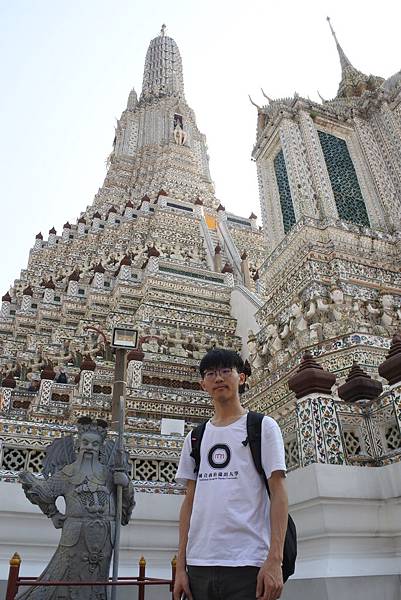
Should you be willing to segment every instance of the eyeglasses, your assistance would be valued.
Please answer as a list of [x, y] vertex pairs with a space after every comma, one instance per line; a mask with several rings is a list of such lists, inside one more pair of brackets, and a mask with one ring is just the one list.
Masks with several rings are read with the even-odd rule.
[[215, 378], [219, 375], [220, 377], [225, 378], [229, 377], [231, 374], [233, 369], [231, 368], [221, 368], [219, 369], [209, 370], [204, 372], [203, 377], [205, 380], [209, 380], [209, 381]]

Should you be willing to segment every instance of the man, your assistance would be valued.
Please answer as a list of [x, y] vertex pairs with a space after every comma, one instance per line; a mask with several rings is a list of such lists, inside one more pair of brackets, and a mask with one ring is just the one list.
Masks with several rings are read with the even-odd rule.
[[180, 511], [179, 542], [174, 599], [205, 600], [276, 600], [280, 597], [283, 586], [281, 565], [288, 515], [288, 504], [285, 482], [286, 469], [282, 436], [277, 423], [269, 417], [263, 418], [261, 449], [263, 468], [269, 483], [270, 501], [264, 483], [254, 465], [247, 439], [247, 412], [240, 404], [239, 388], [245, 381], [244, 364], [240, 356], [231, 350], [211, 349], [200, 362], [201, 387], [210, 394], [214, 407], [214, 416], [207, 422], [201, 445], [201, 460], [198, 474], [194, 472], [195, 462], [191, 455], [191, 433], [186, 436], [176, 477], [177, 482], [186, 484], [186, 495]]

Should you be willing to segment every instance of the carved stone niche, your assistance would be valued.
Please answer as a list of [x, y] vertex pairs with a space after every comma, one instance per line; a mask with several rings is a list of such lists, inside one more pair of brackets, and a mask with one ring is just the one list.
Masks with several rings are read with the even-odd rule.
[[378, 397], [382, 391], [382, 383], [373, 379], [354, 361], [345, 383], [338, 388], [338, 394], [341, 399], [347, 402], [355, 402], [361, 400], [372, 400]]
[[317, 393], [330, 395], [332, 386], [334, 385], [336, 378], [334, 374], [324, 370], [322, 366], [318, 364], [309, 351], [306, 351], [303, 356], [297, 372], [288, 381], [289, 388], [295, 393], [297, 399], [299, 399], [313, 393]]
[[378, 370], [380, 376], [384, 378], [392, 385], [401, 381], [401, 333], [397, 333], [393, 336], [391, 345], [387, 357], [384, 362], [379, 365]]

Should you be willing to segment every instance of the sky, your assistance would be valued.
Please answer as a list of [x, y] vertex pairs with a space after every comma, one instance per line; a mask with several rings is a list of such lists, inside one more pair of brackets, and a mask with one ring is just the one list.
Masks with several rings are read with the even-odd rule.
[[318, 101], [317, 90], [326, 99], [334, 97], [341, 77], [337, 52], [325, 18], [329, 14], [341, 44], [354, 66], [366, 73], [388, 77], [401, 68], [399, 37], [401, 3], [397, 0], [366, 1], [348, 0], [290, 0], [275, 3], [265, 0], [80, 0], [0, 0], [0, 51], [2, 58], [0, 70], [0, 170], [1, 180], [0, 259], [0, 293], [4, 294], [25, 266], [36, 234], [41, 230], [46, 240], [49, 229], [54, 226], [59, 234], [65, 221], [75, 222], [80, 213], [91, 203], [106, 174], [106, 160], [111, 151], [116, 121], [124, 110], [130, 89], [134, 86], [139, 95], [141, 90], [144, 60], [150, 40], [158, 34], [163, 23], [167, 24], [167, 32], [178, 44], [183, 61], [185, 94], [188, 103], [195, 112], [200, 130], [206, 134], [209, 149], [211, 174], [215, 184], [217, 197], [228, 210], [239, 215], [260, 214], [255, 164], [250, 160], [256, 129], [256, 109], [249, 102], [248, 93], [257, 104], [265, 104], [260, 87], [272, 98], [292, 96], [294, 92]]

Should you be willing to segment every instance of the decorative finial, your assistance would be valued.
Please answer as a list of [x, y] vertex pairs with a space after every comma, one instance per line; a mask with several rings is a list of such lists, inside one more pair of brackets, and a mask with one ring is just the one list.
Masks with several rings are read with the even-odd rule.
[[338, 41], [336, 34], [331, 24], [330, 17], [327, 17], [327, 19], [330, 29], [335, 41], [339, 55], [340, 61], [340, 62], [343, 72], [346, 67], [351, 66], [352, 66], [351, 63], [348, 58], [345, 54], [341, 46]]
[[319, 91], [318, 89], [317, 92], [317, 93], [322, 103], [325, 103], [326, 101], [322, 96]]
[[250, 101], [252, 105], [253, 105], [259, 110], [261, 110], [261, 107], [255, 103], [252, 99], [250, 95], [248, 95]]
[[331, 21], [329, 16], [326, 17], [326, 18], [328, 22], [329, 26], [331, 30], [332, 34], [336, 41], [337, 43], [337, 40], [335, 32], [331, 24]]
[[262, 87], [261, 90], [261, 91], [263, 95], [269, 102], [270, 103], [274, 102], [273, 101], [273, 99], [266, 95]]
[[160, 34], [161, 37], [164, 37], [165, 35], [166, 29], [166, 25], [164, 24], [162, 24]]

